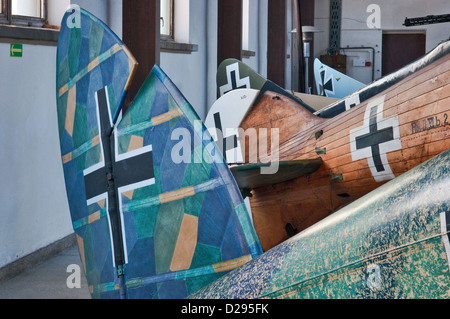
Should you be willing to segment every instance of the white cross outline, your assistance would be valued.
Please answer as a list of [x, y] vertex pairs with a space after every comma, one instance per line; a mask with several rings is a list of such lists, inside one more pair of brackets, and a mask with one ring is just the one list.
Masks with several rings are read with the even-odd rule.
[[[387, 158], [387, 153], [403, 149], [402, 146], [400, 136], [398, 115], [395, 115], [389, 118], [384, 119], [383, 114], [385, 98], [385, 95], [379, 97], [368, 103], [364, 117], [364, 122], [363, 126], [350, 130], [350, 145], [352, 157], [352, 161], [356, 161], [362, 159], [367, 158], [369, 167], [374, 178], [377, 182], [381, 182], [391, 180], [395, 178]], [[379, 145], [381, 160], [384, 168], [384, 172], [378, 172], [374, 163], [372, 151], [370, 147], [363, 148], [358, 150], [356, 146], [356, 138], [369, 133], [370, 131], [370, 115], [373, 107], [377, 107], [377, 121], [378, 129], [381, 130], [392, 127], [393, 129], [393, 140]]]
[[[85, 169], [83, 172], [84, 177], [100, 169], [105, 167], [105, 162], [104, 149], [101, 134], [101, 125], [99, 105], [98, 98], [98, 91], [96, 91], [95, 94], [96, 109], [97, 123], [99, 131], [99, 143], [101, 154], [101, 161]], [[113, 239], [112, 232], [111, 222], [109, 214], [109, 207], [108, 194], [109, 193], [105, 192], [93, 198], [88, 198], [86, 202], [88, 207], [102, 200], [105, 200], [105, 206], [107, 214], [106, 214], [108, 222], [110, 239], [111, 244], [112, 258], [113, 267], [116, 267], [114, 255], [114, 243]], [[108, 113], [111, 126], [112, 126], [112, 118], [110, 108], [109, 94], [105, 94], [106, 98]], [[107, 85], [104, 88], [107, 93]]]
[[236, 86], [241, 87], [245, 85], [246, 88], [250, 88], [250, 77], [248, 76], [244, 78], [240, 78], [239, 66], [238, 62], [226, 66], [227, 84], [224, 85], [219, 88], [220, 92], [220, 96], [224, 95], [227, 92], [233, 90], [231, 74], [234, 70], [235, 74]]
[[355, 107], [361, 103], [359, 94], [356, 93], [346, 98], [345, 99], [345, 105], [346, 111], [351, 109], [351, 108]]

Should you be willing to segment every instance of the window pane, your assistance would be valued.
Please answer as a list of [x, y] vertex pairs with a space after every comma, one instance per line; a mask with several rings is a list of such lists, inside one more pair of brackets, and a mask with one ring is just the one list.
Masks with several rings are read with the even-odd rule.
[[172, 0], [161, 0], [161, 6], [160, 8], [161, 12], [161, 16], [160, 33], [166, 35], [171, 35], [171, 20], [172, 10], [171, 6]]
[[249, 4], [249, 0], [243, 0], [242, 24], [242, 49], [244, 50], [248, 50], [249, 44], [249, 17], [250, 11]]
[[3, 0], [0, 0], [0, 14], [4, 13], [3, 12]]
[[28, 16], [41, 18], [41, 0], [12, 0], [12, 15], [15, 15]]

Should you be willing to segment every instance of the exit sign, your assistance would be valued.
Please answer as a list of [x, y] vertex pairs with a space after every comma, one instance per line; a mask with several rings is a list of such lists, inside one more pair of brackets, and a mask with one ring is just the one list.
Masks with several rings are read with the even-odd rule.
[[21, 44], [15, 44], [11, 43], [10, 46], [10, 57], [16, 57], [21, 58], [23, 53], [23, 45]]

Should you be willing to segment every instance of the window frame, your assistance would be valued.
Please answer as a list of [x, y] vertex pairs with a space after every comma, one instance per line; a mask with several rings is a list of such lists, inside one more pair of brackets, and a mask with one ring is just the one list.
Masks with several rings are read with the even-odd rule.
[[41, 10], [41, 17], [26, 16], [20, 15], [12, 15], [12, 0], [2, 0], [1, 7], [2, 10], [0, 14], [0, 25], [10, 25], [26, 27], [41, 27], [47, 23], [48, 17], [48, 4], [47, 0], [40, 0]]
[[7, 0], [1, 0], [0, 9], [1, 9], [0, 16], [0, 24], [9, 24], [8, 16], [7, 5]]

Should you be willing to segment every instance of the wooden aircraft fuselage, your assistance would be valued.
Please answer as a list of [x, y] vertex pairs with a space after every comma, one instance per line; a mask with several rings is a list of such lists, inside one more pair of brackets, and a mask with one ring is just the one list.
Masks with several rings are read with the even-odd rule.
[[[267, 250], [317, 222], [342, 207], [355, 200], [431, 158], [450, 148], [450, 53], [368, 100], [349, 110], [330, 119], [326, 119], [315, 116], [285, 96], [271, 92], [266, 92], [240, 125], [244, 129], [275, 128], [279, 129], [279, 161], [286, 161], [322, 158], [322, 164], [319, 169], [307, 176], [300, 177], [278, 184], [252, 189], [251, 206], [254, 224], [263, 249]], [[248, 139], [245, 144], [247, 161], [253, 154]]]

